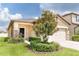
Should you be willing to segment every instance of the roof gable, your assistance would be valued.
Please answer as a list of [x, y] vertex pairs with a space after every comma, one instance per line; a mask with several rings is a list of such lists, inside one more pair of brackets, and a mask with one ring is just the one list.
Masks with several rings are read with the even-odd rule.
[[62, 15], [62, 17], [74, 14], [74, 15], [78, 15], [79, 17], [79, 14], [74, 12], [70, 12], [72, 13], [69, 13]]
[[57, 13], [57, 17], [60, 17], [62, 21], [63, 21], [69, 25], [71, 24], [63, 18], [63, 17], [58, 14]]

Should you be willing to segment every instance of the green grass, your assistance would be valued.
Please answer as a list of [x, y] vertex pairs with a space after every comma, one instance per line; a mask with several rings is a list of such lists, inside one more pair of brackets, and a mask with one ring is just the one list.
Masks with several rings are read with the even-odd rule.
[[79, 56], [79, 51], [71, 50], [73, 49], [64, 48], [60, 50], [55, 52], [51, 52], [45, 53], [34, 52], [26, 47], [25, 44], [21, 43], [13, 44], [12, 43], [0, 42], [0, 56]]
[[16, 43], [18, 44], [4, 42], [0, 42], [0, 56], [79, 56], [79, 51], [73, 50], [74, 49], [63, 48], [58, 51], [54, 52], [43, 53], [42, 51], [42, 53], [38, 52], [35, 52], [27, 48], [24, 43]]

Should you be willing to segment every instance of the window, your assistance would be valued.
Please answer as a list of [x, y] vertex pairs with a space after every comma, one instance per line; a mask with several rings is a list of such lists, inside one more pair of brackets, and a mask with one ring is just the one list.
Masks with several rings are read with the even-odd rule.
[[79, 26], [78, 26], [74, 28], [74, 33], [78, 35], [79, 35]]
[[72, 15], [72, 21], [73, 23], [77, 21], [76, 18], [77, 18], [76, 15]]
[[79, 22], [79, 16], [77, 16], [76, 18], [77, 19], [75, 20]]

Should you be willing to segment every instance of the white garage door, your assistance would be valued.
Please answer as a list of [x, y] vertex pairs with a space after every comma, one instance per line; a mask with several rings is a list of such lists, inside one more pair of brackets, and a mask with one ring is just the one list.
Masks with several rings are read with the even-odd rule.
[[66, 30], [62, 28], [63, 29], [59, 29], [57, 33], [57, 39], [60, 40], [66, 40]]
[[50, 36], [49, 37], [48, 42], [57, 41], [61, 41], [66, 40], [66, 30], [63, 28], [60, 29], [52, 35]]

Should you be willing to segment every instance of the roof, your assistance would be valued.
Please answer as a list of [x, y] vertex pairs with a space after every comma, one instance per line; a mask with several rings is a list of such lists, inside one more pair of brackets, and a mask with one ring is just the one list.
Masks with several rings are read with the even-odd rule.
[[13, 19], [10, 21], [15, 22], [29, 22], [30, 23], [35, 21], [37, 19], [22, 19], [24, 20], [20, 19]]
[[[15, 22], [21, 22], [32, 23], [37, 21], [39, 19], [26, 19], [28, 20], [24, 19], [25, 20], [19, 19], [15, 19], [17, 20], [11, 20], [8, 27], [8, 30], [12, 23], [13, 24]], [[63, 17], [58, 14], [56, 15], [61, 18], [63, 20], [68, 24], [70, 25], [70, 23], [66, 21]]]
[[37, 19], [26, 19], [28, 20], [24, 19], [23, 20], [21, 19], [17, 19], [15, 20], [11, 20], [8, 27], [8, 30], [12, 23], [13, 24], [15, 22], [20, 22], [31, 23], [35, 22]]
[[78, 15], [79, 17], [79, 14], [74, 12], [70, 12], [72, 13], [68, 13], [61, 16], [63, 17], [71, 14]]
[[58, 14], [56, 15], [59, 17], [69, 25], [71, 24], [63, 18], [63, 17]]

